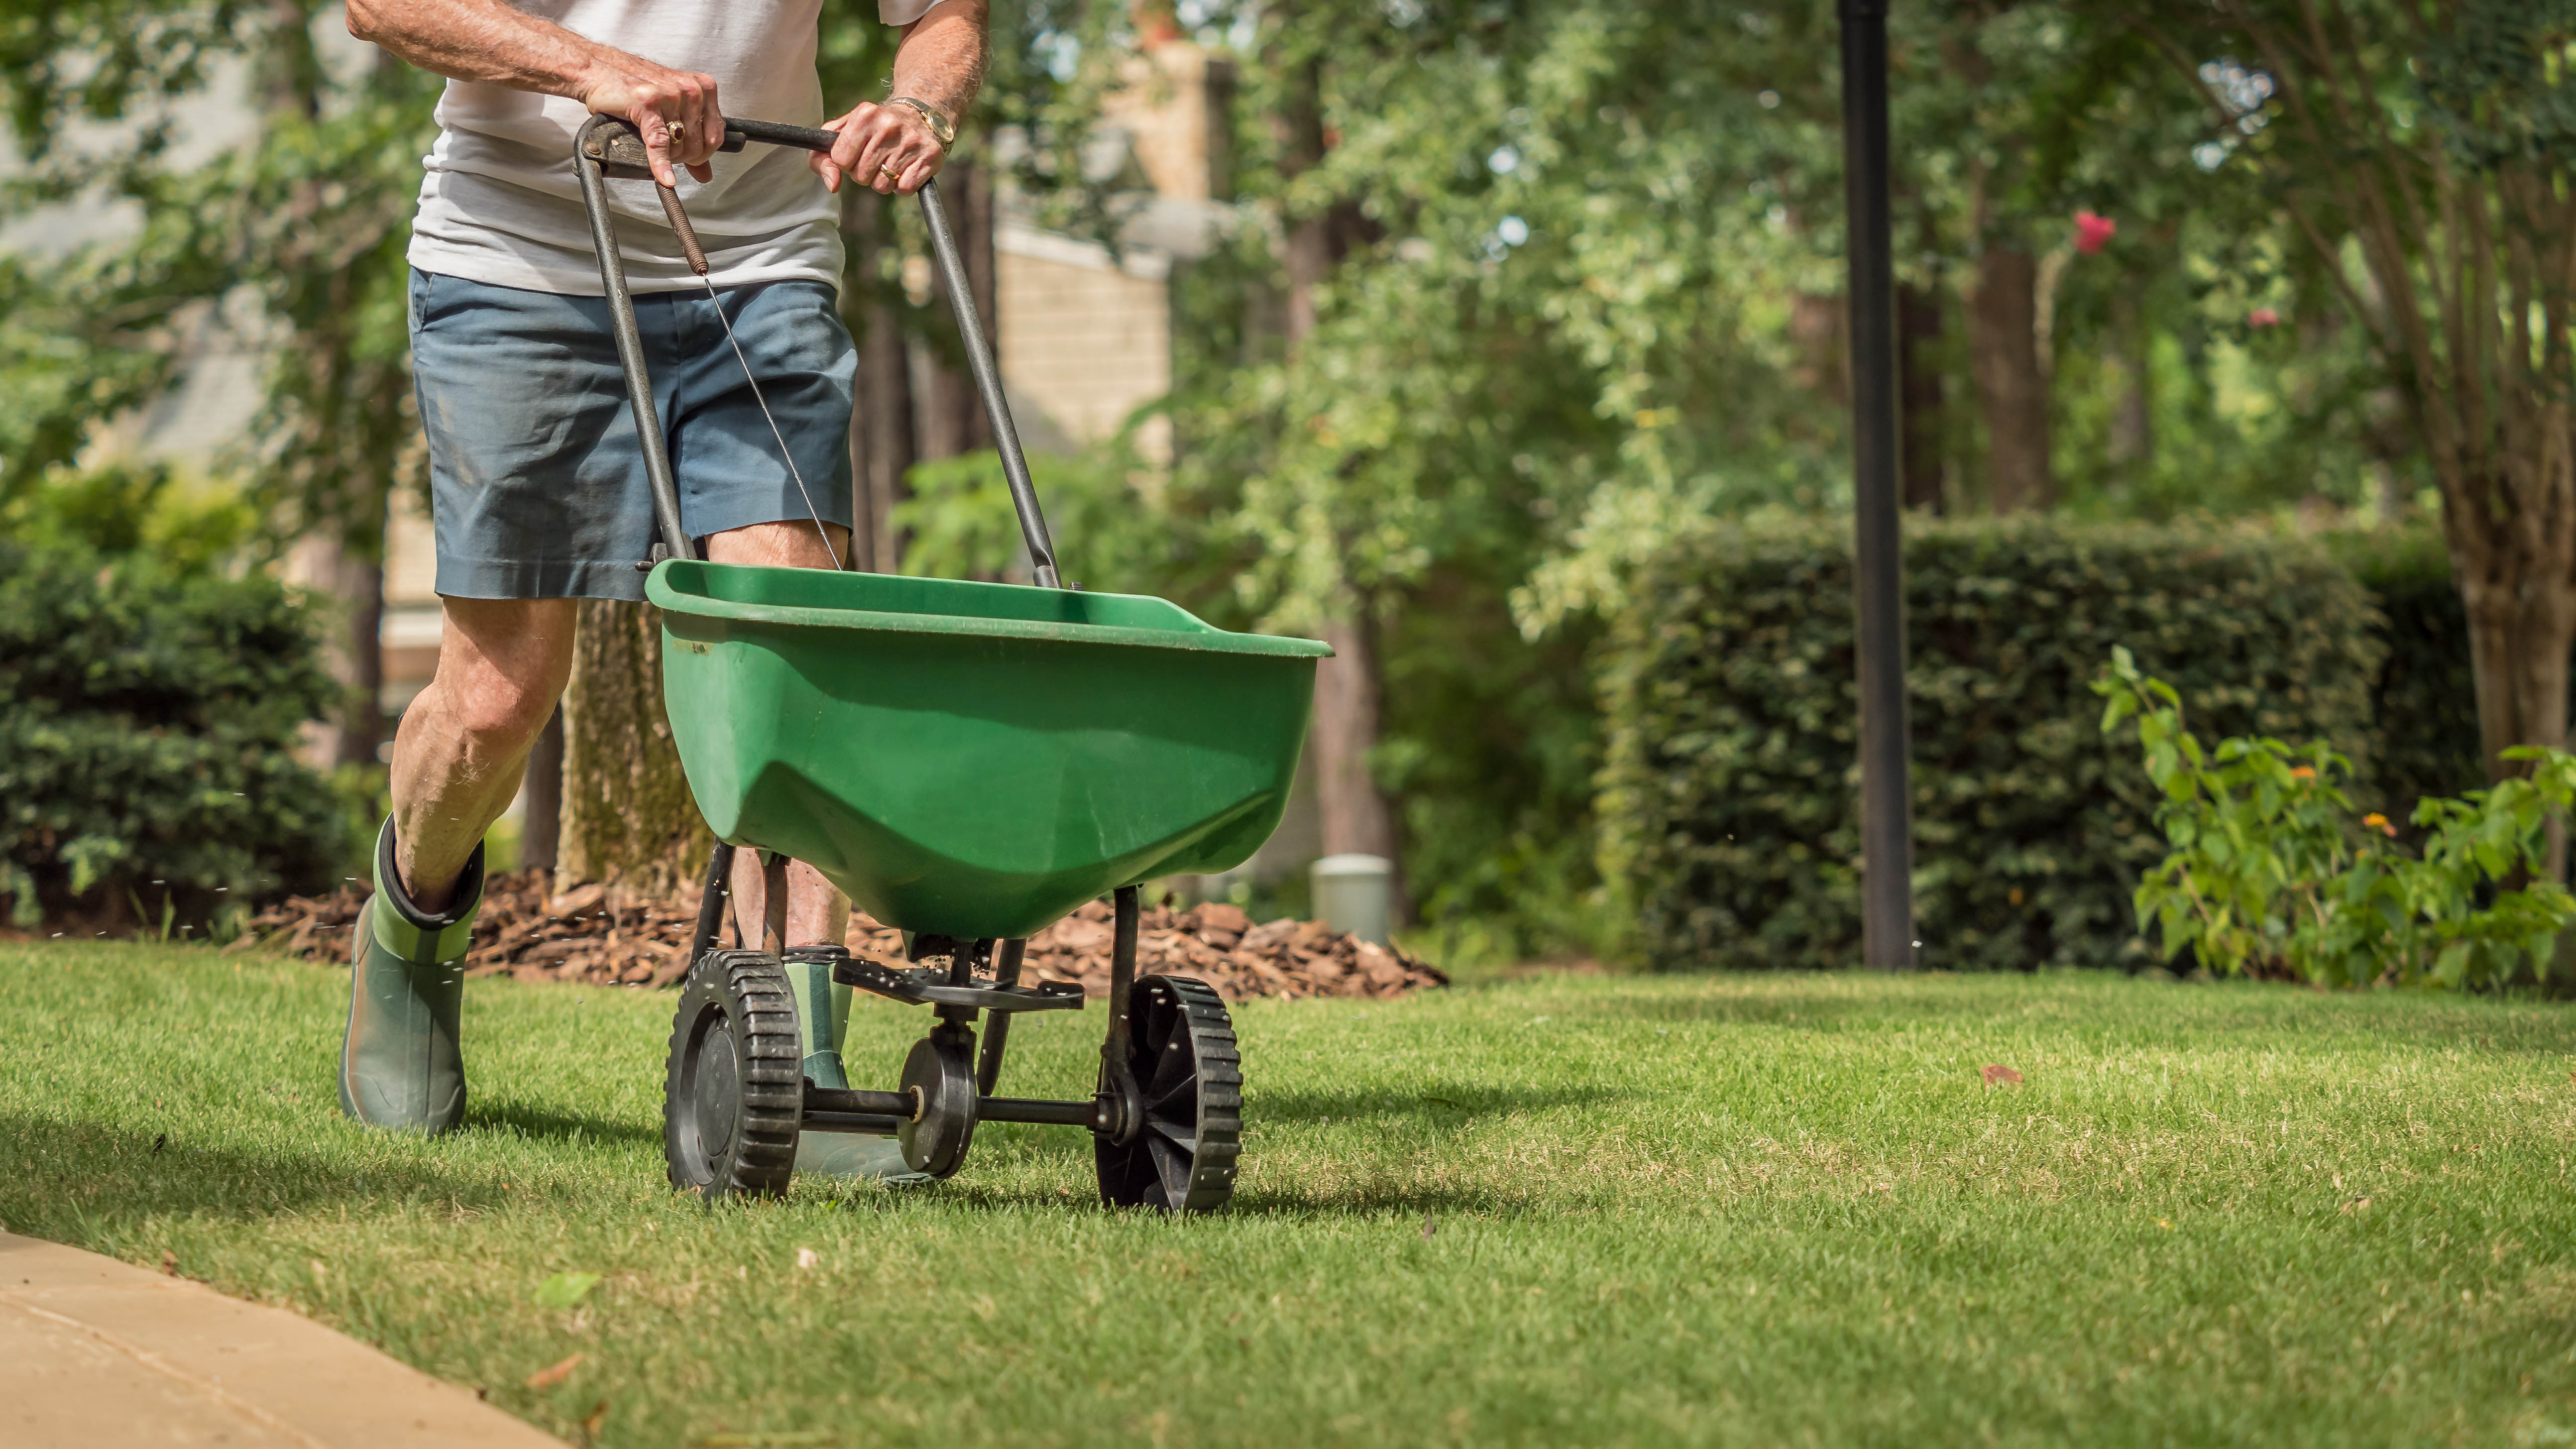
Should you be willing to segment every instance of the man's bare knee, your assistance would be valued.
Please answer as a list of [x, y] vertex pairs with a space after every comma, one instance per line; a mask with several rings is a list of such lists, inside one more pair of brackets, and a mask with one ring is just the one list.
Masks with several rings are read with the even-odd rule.
[[555, 707], [560, 692], [534, 687], [523, 681], [481, 675], [441, 686], [443, 712], [454, 729], [476, 741], [479, 754], [512, 754], [544, 729]]
[[500, 753], [512, 753], [543, 730], [570, 675], [576, 606], [569, 600], [447, 600], [440, 658], [434, 682], [439, 708], [448, 725]]
[[772, 522], [750, 525], [710, 535], [705, 539], [709, 561], [718, 563], [774, 567], [837, 568], [849, 559], [849, 531], [841, 525], [808, 521]]

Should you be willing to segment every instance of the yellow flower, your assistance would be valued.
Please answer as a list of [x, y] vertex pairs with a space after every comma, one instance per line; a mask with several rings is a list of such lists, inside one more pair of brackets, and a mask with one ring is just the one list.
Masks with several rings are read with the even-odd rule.
[[2314, 779], [2317, 773], [2311, 766], [2301, 765], [2293, 767], [2290, 773], [2292, 778], [2304, 780]]
[[2380, 812], [2370, 812], [2363, 817], [2365, 827], [2377, 830], [2391, 838], [2397, 837], [2397, 828]]

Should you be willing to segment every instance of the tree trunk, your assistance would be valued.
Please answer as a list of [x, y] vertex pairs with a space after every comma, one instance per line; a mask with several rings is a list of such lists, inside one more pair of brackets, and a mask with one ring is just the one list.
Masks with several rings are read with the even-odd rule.
[[565, 719], [560, 706], [530, 751], [522, 784], [523, 814], [517, 868], [554, 871], [558, 864], [564, 793]]
[[[1337, 653], [1319, 667], [1315, 695], [1314, 740], [1322, 850], [1327, 854], [1359, 853], [1399, 860], [1397, 832], [1392, 812], [1370, 773], [1368, 756], [1378, 737], [1380, 708], [1374, 630], [1361, 618], [1329, 620], [1321, 632]], [[1399, 871], [1397, 889], [1399, 919], [1409, 919]]]
[[[1345, 613], [1325, 620], [1320, 632], [1337, 654], [1319, 662], [1314, 703], [1313, 753], [1322, 850], [1327, 854], [1362, 853], [1383, 857], [1396, 865], [1393, 877], [1394, 918], [1401, 923], [1412, 919], [1403, 879], [1394, 814], [1369, 771], [1368, 758], [1379, 732], [1380, 677], [1373, 633], [1363, 601], [1345, 589]], [[1292, 357], [1318, 322], [1317, 292], [1346, 251], [1358, 223], [1331, 206], [1287, 220], [1283, 261], [1288, 280], [1284, 332]], [[1325, 154], [1320, 60], [1308, 59], [1290, 68], [1281, 111], [1275, 119], [1286, 169], [1292, 176], [1319, 164]]]
[[[2530, 745], [2569, 749], [2570, 653], [2576, 646], [2576, 414], [2563, 402], [2547, 401], [2510, 411], [2493, 456], [2503, 477], [2484, 483], [2460, 477], [2442, 477], [2445, 530], [2468, 621], [2484, 763], [2490, 782], [2526, 773], [2527, 767], [2503, 757], [2506, 749]], [[2552, 821], [2550, 880], [2566, 879], [2563, 822]]]
[[2049, 391], [2037, 347], [2037, 264], [2027, 251], [2001, 242], [1988, 242], [1979, 260], [1977, 285], [1967, 307], [1972, 371], [1986, 425], [1989, 505], [1995, 513], [2048, 509], [2057, 499], [2050, 455]]
[[1897, 319], [1899, 339], [1900, 471], [1904, 507], [1938, 514], [1944, 510], [1944, 388], [1938, 349], [1944, 328], [1941, 298], [1932, 288], [1907, 285], [1897, 289]]
[[2463, 582], [2485, 767], [2491, 781], [2527, 772], [2523, 767], [2503, 757], [2508, 748], [2544, 741], [2566, 749], [2571, 648], [2576, 648], [2576, 594], [2563, 575], [2532, 591], [2537, 597], [2517, 597], [2517, 591], [2474, 579]]
[[670, 892], [697, 878], [712, 842], [683, 775], [663, 706], [658, 612], [648, 605], [587, 599], [581, 603], [574, 667], [565, 699], [559, 882], [618, 881], [645, 891]]
[[[2563, 566], [2527, 594], [2486, 580], [2463, 579], [2483, 753], [2490, 782], [2527, 772], [2527, 766], [2504, 758], [2505, 749], [2538, 743], [2567, 749], [2571, 646], [2576, 648], [2576, 588], [2570, 585], [2568, 572]], [[2548, 822], [2546, 880], [2563, 882], [2568, 876], [2566, 821], [2554, 816]]]
[[307, 726], [305, 757], [318, 768], [376, 764], [384, 736], [381, 702], [383, 663], [380, 641], [383, 610], [382, 567], [332, 533], [309, 535], [298, 552], [297, 570], [314, 593], [335, 603], [337, 627], [328, 635], [322, 661], [340, 690], [325, 719]]
[[348, 624], [335, 671], [344, 687], [336, 763], [376, 767], [385, 736], [382, 696], [384, 677], [381, 638], [384, 610], [384, 574], [381, 562], [346, 548], [339, 550], [338, 589], [349, 608]]
[[844, 293], [844, 313], [859, 348], [856, 394], [851, 425], [855, 527], [852, 551], [857, 567], [881, 573], [900, 573], [904, 539], [892, 518], [893, 509], [909, 496], [906, 475], [916, 459], [915, 404], [902, 308], [885, 260], [896, 251], [887, 199], [865, 186], [843, 188], [843, 224], [849, 261]]
[[[919, 451], [922, 459], [935, 460], [994, 446], [994, 437], [960, 345], [952, 365], [946, 352], [933, 351], [920, 404]], [[996, 259], [994, 249], [994, 199], [989, 167], [972, 162], [959, 162], [945, 168], [941, 185], [978, 314], [989, 340], [995, 336], [997, 297]], [[942, 321], [932, 324], [944, 332], [954, 326], [944, 280], [934, 273], [935, 308]]]
[[2106, 458], [2121, 481], [2133, 481], [2151, 461], [2153, 449], [2151, 371], [2153, 337], [2134, 294], [2125, 291], [2113, 301], [2113, 345], [2109, 372], [2115, 395], [2108, 429]]
[[1791, 296], [1788, 335], [1801, 359], [1792, 368], [1792, 380], [1800, 387], [1816, 394], [1828, 407], [1839, 411], [1850, 407], [1845, 361], [1848, 353], [1845, 299], [1839, 294], [1797, 293]]
[[2117, 392], [2108, 431], [2107, 460], [2123, 472], [2137, 472], [2151, 461], [2153, 448], [2152, 403], [2146, 358], [2134, 354], [2114, 359], [2114, 375]]
[[[2484, 765], [2491, 783], [2528, 772], [2528, 765], [2503, 757], [2517, 745], [2569, 750], [2570, 653], [2576, 646], [2576, 408], [2534, 389], [2505, 397], [2494, 431], [2465, 449], [2431, 448], [2442, 487], [2445, 532], [2468, 623]], [[2566, 819], [2554, 815], [2547, 824], [2546, 880], [2564, 883], [2570, 862]]]
[[[1328, 210], [1288, 219], [1284, 241], [1284, 265], [1287, 281], [1284, 336], [1292, 356], [1317, 322], [1316, 290], [1323, 284], [1335, 259], [1332, 253], [1333, 233]], [[1310, 57], [1292, 69], [1275, 125], [1281, 142], [1283, 168], [1291, 178], [1322, 162], [1325, 150], [1321, 104], [1321, 61]]]

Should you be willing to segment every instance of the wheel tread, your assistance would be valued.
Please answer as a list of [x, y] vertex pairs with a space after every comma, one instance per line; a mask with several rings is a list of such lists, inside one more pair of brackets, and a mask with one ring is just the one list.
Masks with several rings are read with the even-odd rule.
[[[1211, 987], [1192, 978], [1156, 975], [1138, 978], [1136, 991], [1165, 993], [1178, 1032], [1187, 1033], [1195, 1075], [1191, 1084], [1196, 1110], [1187, 1186], [1180, 1202], [1166, 1204], [1173, 1210], [1192, 1214], [1216, 1211], [1230, 1199], [1240, 1156], [1242, 1083], [1240, 1051], [1224, 1001]], [[1114, 1205], [1163, 1198], [1159, 1175], [1148, 1166], [1140, 1173], [1127, 1163], [1146, 1155], [1141, 1142], [1133, 1149], [1113, 1148], [1104, 1142], [1099, 1149], [1104, 1200]], [[1152, 1186], [1113, 1182], [1113, 1176], [1151, 1178]], [[1167, 1137], [1161, 1137], [1164, 1147], [1177, 1146]], [[1148, 1190], [1152, 1197], [1128, 1196]]]
[[[666, 1161], [674, 1187], [702, 1191], [708, 1198], [783, 1194], [792, 1177], [801, 1113], [802, 1051], [791, 990], [778, 957], [759, 951], [715, 949], [699, 958], [685, 980], [669, 1046], [665, 1114]], [[736, 1040], [738, 1124], [728, 1150], [709, 1163], [712, 1178], [698, 1178], [682, 1144], [681, 1112], [695, 1108], [681, 1101], [692, 1034], [709, 1009], [722, 1011]]]

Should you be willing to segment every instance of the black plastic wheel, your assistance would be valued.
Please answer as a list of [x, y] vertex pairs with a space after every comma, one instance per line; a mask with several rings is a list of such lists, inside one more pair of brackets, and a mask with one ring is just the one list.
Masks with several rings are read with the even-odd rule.
[[802, 1056], [792, 990], [777, 956], [750, 950], [713, 950], [702, 955], [688, 976], [676, 1011], [666, 1078], [665, 1143], [669, 1179], [676, 1188], [698, 1191], [708, 1198], [775, 1195], [786, 1191], [795, 1162], [802, 1105]]
[[1168, 1211], [1202, 1213], [1223, 1208], [1233, 1191], [1240, 1148], [1242, 1078], [1237, 1044], [1223, 1000], [1208, 985], [1190, 978], [1150, 976], [1136, 980], [1131, 997], [1130, 1069], [1141, 1091], [1144, 1121], [1134, 1141], [1121, 1147], [1105, 1136], [1095, 1136], [1096, 1163], [1103, 1202], [1111, 1206], [1152, 1206]]

